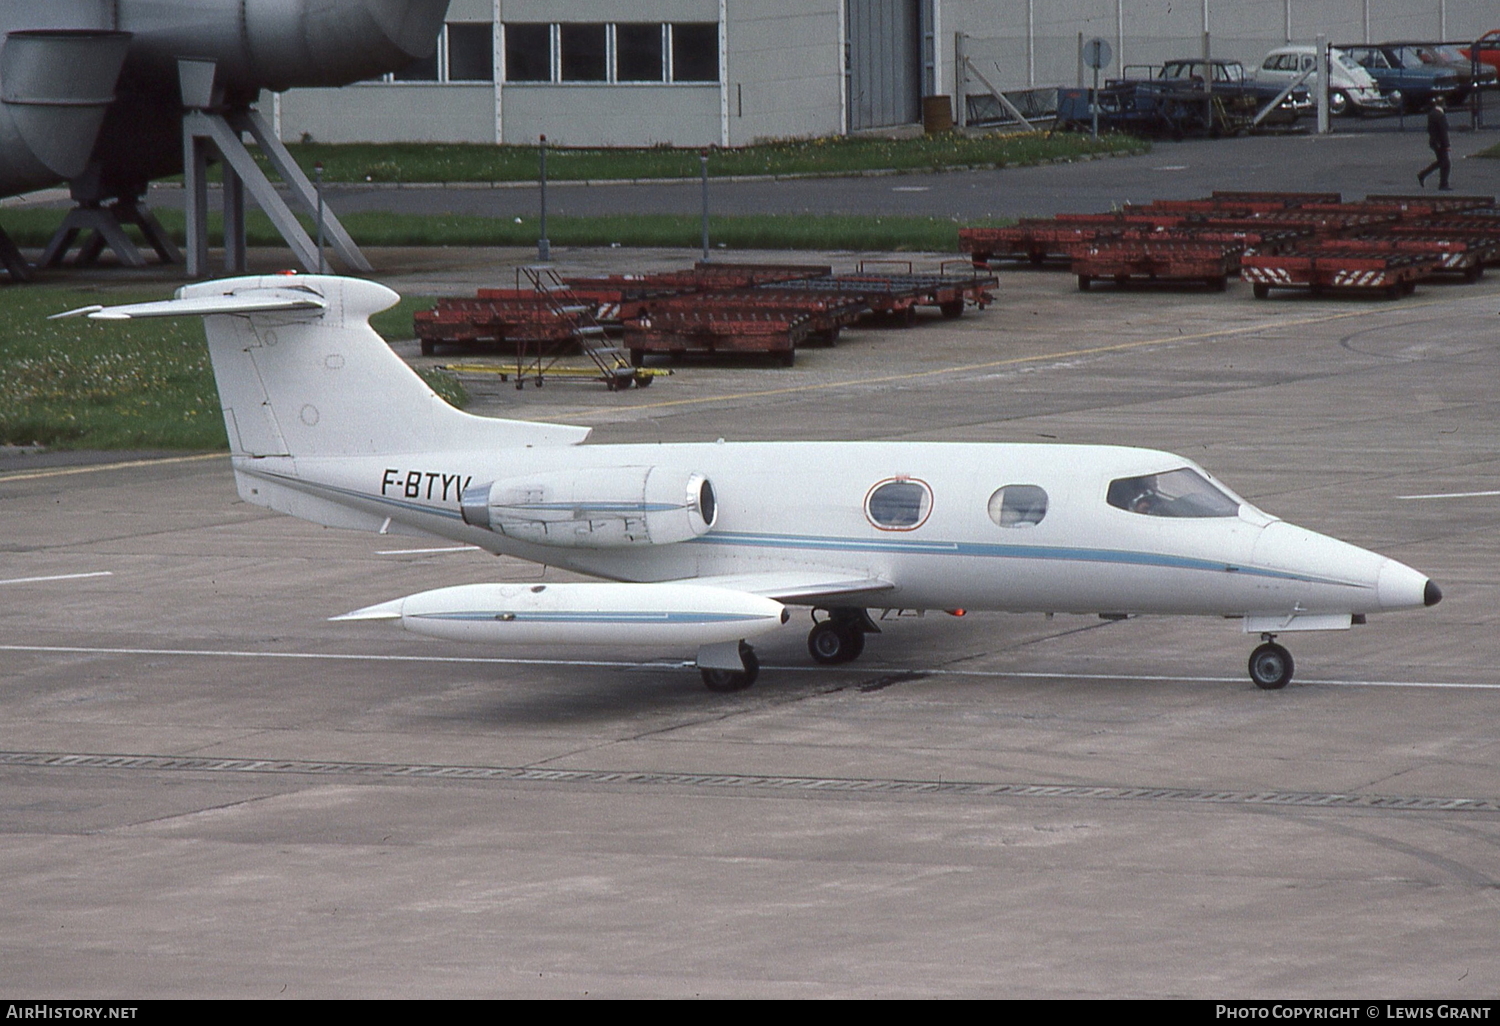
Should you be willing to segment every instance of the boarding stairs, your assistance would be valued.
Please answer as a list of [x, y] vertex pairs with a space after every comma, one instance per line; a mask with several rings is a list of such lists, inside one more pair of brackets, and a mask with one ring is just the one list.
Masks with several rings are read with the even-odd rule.
[[[578, 296], [569, 285], [559, 277], [554, 269], [544, 266], [524, 266], [519, 270], [558, 320], [567, 326], [580, 351], [593, 362], [606, 386], [612, 391], [627, 388], [634, 384], [649, 383], [649, 375], [640, 375], [632, 365], [628, 353], [607, 336], [605, 329], [597, 320], [595, 305]], [[517, 385], [526, 377], [533, 376], [540, 385], [547, 373], [558, 373], [551, 369], [552, 360], [544, 368], [542, 355], [539, 351], [532, 360], [533, 366], [528, 365], [522, 349], [517, 348]]]

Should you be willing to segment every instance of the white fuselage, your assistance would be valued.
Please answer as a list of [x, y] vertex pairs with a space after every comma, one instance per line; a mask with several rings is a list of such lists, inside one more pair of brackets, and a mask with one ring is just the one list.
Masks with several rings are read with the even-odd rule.
[[[890, 608], [1241, 616], [1287, 625], [1297, 617], [1310, 626], [1347, 626], [1349, 615], [1423, 606], [1427, 577], [1388, 558], [1281, 521], [1244, 502], [1231, 516], [1164, 517], [1118, 508], [1105, 501], [1112, 480], [1197, 466], [1170, 453], [1112, 446], [940, 443], [718, 443], [697, 444], [544, 446], [499, 452], [234, 459], [242, 497], [335, 526], [415, 530], [607, 579], [646, 582], [812, 570], [884, 582], [888, 587], [855, 604]], [[463, 490], [494, 481], [622, 467], [647, 467], [708, 478], [718, 500], [713, 526], [699, 537], [669, 544], [597, 548], [541, 545], [468, 524], [460, 511]], [[882, 527], [869, 516], [867, 501], [876, 485], [894, 480], [918, 482], [931, 497], [918, 522]], [[1003, 527], [987, 508], [998, 488], [1021, 485], [1043, 490], [1047, 509], [1038, 522]], [[1344, 617], [1343, 622], [1319, 622], [1319, 616]]]

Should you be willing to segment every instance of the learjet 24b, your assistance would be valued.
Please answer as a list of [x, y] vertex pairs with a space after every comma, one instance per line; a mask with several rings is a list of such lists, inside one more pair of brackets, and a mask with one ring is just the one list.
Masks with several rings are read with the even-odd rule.
[[476, 584], [420, 592], [335, 617], [340, 620], [392, 620], [417, 633], [481, 643], [639, 645], [695, 651], [706, 686], [727, 692], [751, 685], [759, 666], [747, 639], [781, 627], [791, 605], [812, 607], [811, 658], [826, 665], [856, 659], [876, 625], [866, 610], [984, 610], [1104, 614], [1192, 614], [1234, 618], [1264, 639], [1248, 660], [1251, 678], [1263, 689], [1282, 688], [1292, 678], [1293, 658], [1273, 637], [1280, 632], [1347, 628], [1369, 614], [1434, 605], [1442, 593], [1431, 579], [1399, 562], [1272, 517], [1232, 493], [1192, 461], [1165, 452], [1117, 446], [898, 442], [798, 442], [583, 445], [588, 428], [473, 416], [445, 404], [371, 329], [367, 319], [399, 298], [379, 283], [338, 277], [277, 275], [188, 284], [169, 301], [70, 311], [100, 319], [203, 315], [240, 494], [244, 500], [328, 526], [432, 535], [602, 579], [596, 583]]

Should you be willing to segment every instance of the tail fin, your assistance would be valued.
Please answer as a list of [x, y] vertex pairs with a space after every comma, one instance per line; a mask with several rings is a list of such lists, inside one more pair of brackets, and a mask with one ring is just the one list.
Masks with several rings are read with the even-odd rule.
[[368, 318], [398, 301], [397, 293], [375, 282], [342, 277], [278, 275], [229, 279], [184, 286], [172, 301], [72, 311], [102, 319], [202, 315], [232, 453], [238, 456], [321, 456], [492, 449], [576, 444], [588, 436], [588, 428], [472, 416], [449, 406], [369, 327]]

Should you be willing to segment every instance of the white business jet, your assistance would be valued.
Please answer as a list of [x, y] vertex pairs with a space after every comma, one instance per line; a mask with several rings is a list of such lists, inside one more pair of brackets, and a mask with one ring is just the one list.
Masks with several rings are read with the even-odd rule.
[[436, 589], [383, 602], [332, 619], [396, 621], [418, 634], [485, 643], [645, 646], [693, 651], [707, 687], [730, 692], [753, 684], [759, 664], [746, 640], [781, 627], [791, 605], [813, 607], [810, 656], [824, 665], [856, 659], [878, 626], [867, 610], [1066, 612], [1117, 618], [1138, 614], [1195, 614], [1238, 619], [1264, 642], [1249, 657], [1249, 676], [1263, 689], [1283, 688], [1293, 676], [1293, 659], [1273, 638], [1284, 631], [1347, 629], [1370, 614], [1435, 605], [1442, 593], [1430, 578], [1389, 558], [1284, 522], [1244, 501], [1191, 461], [1163, 451], [1092, 445], [836, 442], [583, 445], [588, 428], [473, 416], [445, 404], [370, 328], [367, 319], [399, 298], [379, 283], [338, 277], [278, 275], [189, 284], [168, 301], [70, 311], [100, 320], [203, 315], [240, 495], [247, 501], [328, 526], [434, 536], [604, 579], [597, 583], [480, 584]]

